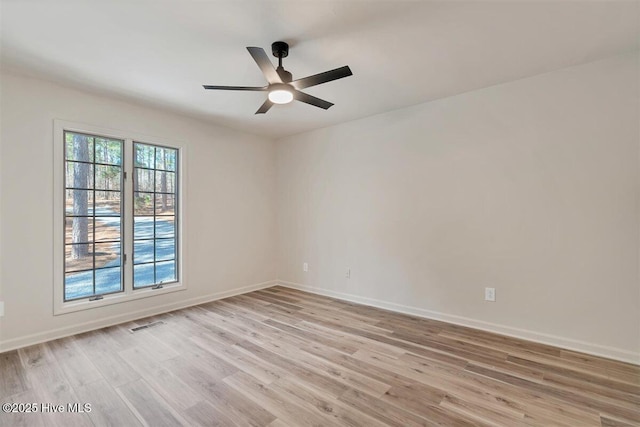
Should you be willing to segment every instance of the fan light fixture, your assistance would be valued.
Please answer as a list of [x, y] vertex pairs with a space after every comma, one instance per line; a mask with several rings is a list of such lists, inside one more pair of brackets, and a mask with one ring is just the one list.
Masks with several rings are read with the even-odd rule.
[[275, 104], [285, 104], [289, 103], [294, 100], [293, 93], [289, 88], [284, 85], [278, 85], [274, 89], [270, 90], [268, 94], [268, 99]]

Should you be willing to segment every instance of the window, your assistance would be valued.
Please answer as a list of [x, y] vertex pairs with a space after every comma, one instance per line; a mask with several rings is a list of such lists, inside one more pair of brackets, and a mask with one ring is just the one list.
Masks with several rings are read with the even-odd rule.
[[150, 145], [135, 142], [134, 147], [134, 247], [133, 252], [134, 274], [133, 284], [135, 288], [158, 285], [176, 280], [176, 209], [176, 176], [177, 150], [169, 148]]
[[55, 294], [54, 313], [58, 314], [185, 289], [181, 266], [183, 256], [181, 237], [182, 224], [180, 220], [183, 209], [180, 190], [183, 148], [157, 139], [63, 122], [55, 120], [55, 127], [55, 237]]
[[122, 154], [124, 141], [65, 131], [65, 201], [64, 214], [65, 258], [64, 301], [67, 301], [122, 291], [123, 275], [121, 260], [122, 234]]

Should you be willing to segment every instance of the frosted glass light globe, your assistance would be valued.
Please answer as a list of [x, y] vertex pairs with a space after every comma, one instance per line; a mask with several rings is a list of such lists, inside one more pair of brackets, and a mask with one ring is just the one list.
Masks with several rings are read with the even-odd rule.
[[287, 88], [278, 88], [273, 90], [269, 91], [268, 98], [270, 101], [276, 104], [285, 104], [290, 103], [293, 99], [293, 95], [292, 91]]

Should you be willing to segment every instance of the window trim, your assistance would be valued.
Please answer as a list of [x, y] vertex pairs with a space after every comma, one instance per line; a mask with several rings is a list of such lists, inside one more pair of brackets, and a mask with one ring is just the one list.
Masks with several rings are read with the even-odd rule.
[[[184, 145], [162, 138], [139, 134], [134, 132], [122, 131], [62, 120], [54, 119], [53, 152], [53, 267], [53, 307], [54, 315], [58, 315], [170, 293], [188, 289], [185, 276], [187, 255], [184, 243], [186, 230], [184, 219], [187, 211], [186, 196], [187, 183], [185, 174], [187, 153]], [[121, 256], [127, 258], [124, 264], [124, 291], [113, 294], [104, 294], [101, 299], [89, 301], [90, 297], [64, 302], [64, 274], [65, 268], [64, 245], [64, 189], [65, 185], [64, 168], [64, 131], [90, 134], [123, 140], [123, 170], [127, 175], [122, 193], [124, 225]], [[177, 268], [177, 281], [166, 284], [159, 288], [148, 287], [133, 289], [133, 203], [127, 199], [133, 195], [133, 141], [155, 145], [178, 149], [176, 209], [178, 240], [176, 244]]]

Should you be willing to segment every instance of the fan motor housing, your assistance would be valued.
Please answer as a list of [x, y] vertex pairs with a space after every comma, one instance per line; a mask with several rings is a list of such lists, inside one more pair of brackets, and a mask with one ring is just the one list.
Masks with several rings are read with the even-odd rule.
[[284, 58], [288, 56], [289, 49], [289, 45], [285, 42], [281, 41], [277, 41], [273, 43], [272, 44], [272, 53], [275, 57], [280, 58]]

